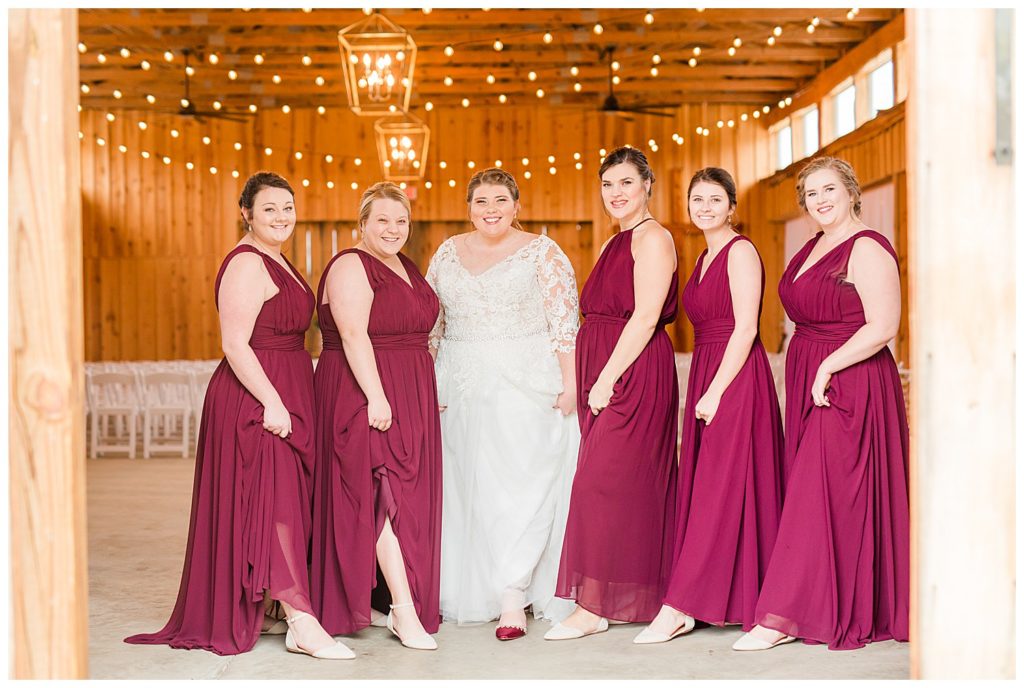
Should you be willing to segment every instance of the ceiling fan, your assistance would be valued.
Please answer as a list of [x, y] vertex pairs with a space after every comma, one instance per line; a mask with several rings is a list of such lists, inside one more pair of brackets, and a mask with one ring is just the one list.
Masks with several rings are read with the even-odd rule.
[[628, 107], [621, 106], [614, 94], [613, 69], [612, 65], [615, 46], [609, 46], [600, 50], [600, 59], [606, 59], [608, 70], [608, 84], [609, 88], [608, 95], [599, 109], [602, 112], [630, 119], [629, 114], [639, 114], [663, 117], [672, 117], [673, 114], [656, 111], [662, 108], [676, 108], [678, 104], [666, 103], [660, 103], [640, 104]]
[[192, 117], [201, 123], [207, 118], [214, 118], [240, 122], [244, 122], [250, 115], [246, 113], [237, 112], [233, 113], [222, 110], [199, 110], [191, 98], [190, 91], [189, 58], [192, 51], [184, 48], [183, 52], [185, 69], [184, 96], [180, 101], [181, 107], [175, 111], [171, 111], [178, 115]]

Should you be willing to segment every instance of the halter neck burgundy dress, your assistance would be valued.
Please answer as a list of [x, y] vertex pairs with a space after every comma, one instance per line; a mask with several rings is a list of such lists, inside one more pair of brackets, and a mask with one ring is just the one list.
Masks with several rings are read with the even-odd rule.
[[574, 600], [584, 609], [608, 619], [635, 622], [650, 622], [660, 609], [671, 566], [675, 524], [677, 461], [678, 386], [673, 347], [663, 326], [675, 320], [678, 302], [678, 272], [674, 272], [655, 332], [643, 350], [614, 385], [610, 404], [595, 417], [587, 405], [588, 396], [634, 310], [634, 261], [631, 251], [632, 229], [614, 235], [599, 258], [581, 293], [581, 310], [585, 318], [577, 338], [576, 360], [581, 442], [555, 595]]
[[[379, 609], [390, 599], [383, 584], [376, 592], [378, 573], [375, 546], [387, 517], [399, 542], [416, 611], [426, 632], [437, 633], [440, 619], [440, 542], [442, 478], [440, 423], [434, 364], [428, 349], [428, 336], [439, 314], [439, 299], [411, 260], [398, 253], [412, 286], [378, 259], [356, 248], [339, 252], [326, 267], [317, 292], [318, 314], [324, 345], [315, 374], [316, 428], [316, 469], [314, 479], [311, 585], [314, 608], [324, 628], [331, 634], [349, 634], [371, 624], [371, 592]], [[367, 328], [382, 386], [393, 413], [393, 425], [384, 433], [369, 427], [366, 398], [349, 365], [329, 304], [323, 303], [326, 278], [335, 260], [348, 253], [358, 254], [374, 294]]]
[[[729, 252], [740, 242], [752, 243], [745, 236], [736, 236], [721, 249], [701, 277], [708, 253], [702, 253], [684, 289], [682, 304], [695, 329], [695, 342], [687, 388], [680, 455], [679, 519], [673, 571], [664, 603], [701, 621], [719, 625], [738, 622], [746, 630], [751, 629], [760, 588], [774, 546], [782, 505], [783, 430], [777, 395], [767, 356], [759, 336], [754, 340], [744, 363], [723, 394], [711, 425], [695, 418], [695, 406], [708, 389], [721, 364], [735, 324], [728, 268]], [[764, 290], [764, 272], [761, 266], [761, 298]]]
[[896, 260], [895, 252], [885, 236], [869, 229], [851, 236], [797, 276], [822, 232], [809, 241], [794, 257], [781, 278], [779, 292], [784, 307], [796, 326], [786, 359], [786, 415], [785, 500], [777, 539], [755, 613], [755, 623], [815, 643], [827, 643], [830, 649], [855, 649], [875, 640], [908, 640], [909, 584], [908, 431], [902, 387], [894, 359], [887, 346], [865, 360], [840, 370], [831, 377], [827, 408], [814, 406], [810, 391], [819, 364], [866, 323], [863, 306], [854, 286], [845, 280], [850, 255], [857, 239], [875, 240]]
[[131, 636], [125, 642], [139, 644], [165, 644], [175, 648], [208, 650], [224, 656], [250, 651], [261, 633], [264, 594], [302, 611], [312, 612], [308, 593], [307, 548], [310, 526], [310, 488], [313, 464], [313, 372], [311, 359], [304, 347], [304, 335], [310, 324], [314, 303], [313, 293], [289, 262], [289, 270], [251, 245], [240, 244], [224, 259], [215, 282], [215, 303], [225, 268], [234, 257], [246, 252], [259, 254], [279, 292], [262, 305], [249, 342], [260, 364], [290, 414], [293, 433], [283, 439], [262, 428], [263, 406], [239, 381], [225, 357], [209, 381], [200, 424], [188, 541], [177, 602], [165, 627], [157, 633]]

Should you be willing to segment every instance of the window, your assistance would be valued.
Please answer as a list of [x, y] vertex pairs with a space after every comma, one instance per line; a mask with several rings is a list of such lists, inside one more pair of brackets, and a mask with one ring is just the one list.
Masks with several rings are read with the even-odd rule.
[[868, 83], [870, 98], [870, 107], [869, 118], [875, 117], [880, 110], [884, 110], [892, 107], [894, 103], [893, 63], [890, 59], [870, 73]]
[[819, 114], [816, 106], [809, 109], [804, 115], [802, 119], [803, 139], [803, 157], [808, 157], [817, 151], [819, 147]]
[[835, 109], [835, 138], [838, 138], [854, 130], [856, 126], [856, 92], [854, 84], [850, 84], [849, 86], [837, 93], [834, 99]]
[[776, 132], [776, 169], [781, 170], [793, 163], [793, 153], [792, 128], [787, 119], [784, 125]]

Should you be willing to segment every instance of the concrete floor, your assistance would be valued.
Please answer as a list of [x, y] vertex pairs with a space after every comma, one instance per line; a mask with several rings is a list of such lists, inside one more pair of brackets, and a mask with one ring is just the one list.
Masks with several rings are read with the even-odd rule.
[[532, 620], [527, 638], [505, 643], [495, 641], [491, 624], [464, 628], [442, 623], [436, 652], [413, 651], [402, 647], [385, 629], [370, 628], [344, 640], [359, 656], [353, 661], [321, 661], [284, 651], [283, 636], [261, 638], [251, 653], [226, 658], [202, 651], [175, 650], [162, 646], [133, 646], [121, 642], [129, 634], [155, 631], [163, 626], [175, 600], [187, 534], [194, 460], [166, 459], [90, 459], [87, 472], [90, 594], [89, 641], [89, 677], [96, 679], [387, 679], [741, 679], [745, 678], [894, 679], [909, 677], [909, 645], [888, 641], [854, 651], [836, 652], [796, 643], [759, 653], [734, 653], [729, 647], [740, 634], [739, 628], [699, 628], [690, 635], [662, 645], [635, 646], [631, 642], [640, 625], [612, 626], [609, 632], [575, 641], [547, 642], [542, 637], [549, 624]]

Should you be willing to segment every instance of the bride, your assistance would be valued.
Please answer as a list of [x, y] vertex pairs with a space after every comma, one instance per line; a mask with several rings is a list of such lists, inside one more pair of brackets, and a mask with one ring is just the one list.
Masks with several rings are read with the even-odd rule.
[[556, 243], [547, 237], [526, 232], [518, 225], [519, 189], [511, 174], [493, 167], [475, 174], [468, 185], [467, 200], [474, 230], [445, 240], [430, 261], [427, 278], [441, 300], [441, 311], [429, 343], [436, 356], [437, 382], [442, 409], [443, 489], [441, 561], [441, 612], [446, 622], [476, 623], [499, 619], [495, 634], [500, 641], [524, 636], [527, 630], [525, 608], [531, 604], [536, 617], [559, 620], [572, 612], [573, 602], [553, 597], [579, 438], [574, 361], [575, 338], [578, 327], [578, 298], [572, 265]]

